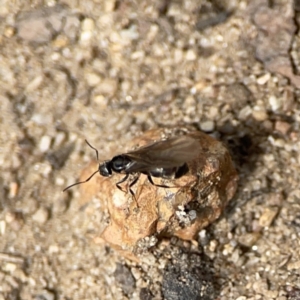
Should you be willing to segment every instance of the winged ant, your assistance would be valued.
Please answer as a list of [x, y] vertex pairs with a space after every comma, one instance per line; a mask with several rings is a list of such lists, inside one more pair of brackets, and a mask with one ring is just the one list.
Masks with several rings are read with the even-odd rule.
[[[123, 191], [120, 184], [126, 181], [131, 174], [135, 175], [133, 179], [129, 184], [129, 191], [134, 197], [134, 194], [131, 188], [138, 180], [141, 173], [146, 175], [150, 183], [156, 186], [161, 187], [168, 188], [168, 186], [155, 184], [151, 177], [155, 177], [167, 179], [175, 179], [179, 178], [187, 173], [189, 169], [187, 163], [195, 158], [199, 150], [199, 141], [188, 135], [182, 135], [184, 136], [175, 137], [164, 140], [158, 141], [133, 151], [115, 156], [111, 159], [99, 164], [98, 170], [93, 173], [90, 177], [83, 181], [77, 182], [65, 188], [63, 191], [65, 191], [76, 185], [88, 182], [95, 174], [99, 172], [101, 176], [109, 177], [115, 173], [126, 174], [120, 181], [116, 183], [117, 188]], [[96, 152], [96, 156], [98, 161], [98, 150], [85, 140], [88, 145]]]

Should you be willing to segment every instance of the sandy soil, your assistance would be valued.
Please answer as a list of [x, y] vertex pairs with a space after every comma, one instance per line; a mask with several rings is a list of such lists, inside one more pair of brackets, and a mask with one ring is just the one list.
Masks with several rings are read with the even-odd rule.
[[[0, 7], [0, 290], [0, 299], [204, 299], [300, 299], [300, 254], [299, 250], [300, 214], [299, 174], [300, 170], [299, 105], [299, 36], [297, 31], [300, 6], [297, 1], [241, 1], [235, 0], [213, 1], [121, 1], [111, 0], [61, 1], [16, 1], [2, 0]], [[109, 158], [111, 153], [145, 130], [179, 124], [192, 124], [220, 139], [229, 147], [240, 176], [238, 192], [221, 218], [199, 234], [199, 240], [192, 244], [178, 240], [163, 241], [139, 264], [128, 261], [95, 238], [107, 221], [101, 211], [101, 204], [96, 198], [85, 207], [81, 207], [78, 188], [62, 194], [63, 188], [77, 180], [82, 170], [96, 155], [85, 143], [85, 139], [98, 148], [101, 159]]]

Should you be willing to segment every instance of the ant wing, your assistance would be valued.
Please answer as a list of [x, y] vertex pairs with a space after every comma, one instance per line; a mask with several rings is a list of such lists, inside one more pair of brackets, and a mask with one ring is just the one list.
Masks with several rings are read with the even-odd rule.
[[183, 164], [192, 160], [199, 154], [199, 141], [189, 136], [179, 136], [181, 137], [172, 138], [165, 140], [159, 141], [147, 146], [143, 147], [131, 152], [124, 154], [129, 157], [132, 161], [132, 163], [126, 171], [127, 172], [141, 172], [150, 170], [156, 168], [169, 168], [182, 166]]

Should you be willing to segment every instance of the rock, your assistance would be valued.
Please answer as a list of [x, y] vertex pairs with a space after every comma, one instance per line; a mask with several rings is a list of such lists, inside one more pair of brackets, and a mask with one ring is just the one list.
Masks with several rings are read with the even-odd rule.
[[204, 261], [201, 257], [195, 254], [191, 254], [182, 259], [181, 257], [174, 263], [169, 263], [166, 268], [163, 276], [162, 287], [162, 291], [164, 299], [173, 300], [185, 300], [183, 299], [196, 300], [200, 299], [205, 300], [210, 300], [215, 299], [214, 277], [208, 263]]
[[18, 231], [23, 227], [24, 223], [23, 217], [22, 213], [14, 211], [7, 211], [5, 215], [5, 220], [8, 225], [9, 223], [10, 228], [14, 230], [14, 231]]
[[202, 131], [206, 132], [210, 132], [214, 131], [215, 125], [213, 121], [209, 120], [205, 121], [204, 121], [200, 123], [200, 127]]
[[51, 145], [52, 139], [50, 136], [45, 135], [44, 137], [43, 135], [40, 141], [39, 147], [40, 151], [44, 153], [48, 151], [49, 150]]
[[257, 26], [258, 32], [256, 51], [255, 51], [257, 59], [264, 63], [265, 68], [271, 73], [280, 74], [288, 78], [295, 87], [299, 88], [300, 84], [300, 77], [294, 73], [293, 67], [289, 53], [294, 38], [294, 34], [297, 29], [294, 20], [294, 10], [292, 9], [288, 10], [284, 15], [281, 9], [268, 7], [267, 5], [261, 4], [257, 8], [253, 16], [253, 23]]
[[55, 293], [49, 290], [45, 289], [43, 291], [34, 297], [34, 300], [55, 300], [56, 298], [55, 294], [53, 294]]
[[277, 216], [279, 209], [278, 207], [266, 207], [259, 219], [259, 225], [264, 228], [265, 227], [269, 227], [272, 223], [276, 216]]
[[119, 284], [126, 295], [131, 295], [133, 292], [135, 288], [135, 280], [129, 268], [126, 266], [118, 263], [115, 271], [114, 274], [116, 280]]
[[67, 35], [70, 39], [74, 40], [76, 37], [80, 26], [80, 22], [79, 17], [69, 11], [67, 5], [59, 4], [52, 7], [45, 7], [37, 8], [33, 10], [23, 12], [19, 14], [16, 22], [17, 34], [19, 38], [28, 42], [40, 44], [49, 42], [50, 41], [61, 32]]
[[261, 236], [262, 235], [258, 232], [254, 232], [252, 233], [244, 233], [244, 234], [240, 236], [238, 240], [240, 244], [244, 246], [249, 248], [253, 246], [259, 239]]
[[41, 207], [41, 209], [40, 207], [32, 217], [33, 220], [38, 223], [42, 224], [46, 223], [49, 217], [49, 213], [48, 209], [47, 209], [43, 207]]
[[[108, 211], [110, 218], [110, 223], [101, 234], [101, 238], [128, 257], [134, 259], [131, 253], [139, 254], [154, 246], [158, 239], [151, 236], [169, 237], [176, 236], [185, 240], [197, 240], [199, 231], [218, 218], [228, 202], [233, 196], [236, 190], [238, 177], [228, 151], [222, 143], [203, 133], [189, 128], [160, 129], [150, 131], [130, 142], [129, 149], [140, 147], [162, 139], [186, 134], [199, 141], [198, 156], [188, 163], [189, 172], [178, 179], [168, 180], [160, 178], [153, 178], [156, 186], [150, 183], [146, 175], [141, 174], [137, 182], [132, 188], [135, 198], [130, 194], [119, 190], [116, 185], [124, 176], [124, 174], [115, 174], [111, 178], [97, 176], [97, 180], [91, 180], [87, 183], [81, 185], [82, 204], [87, 203], [96, 193]], [[85, 180], [97, 167], [94, 163], [84, 170], [80, 180]], [[170, 188], [164, 188], [156, 185], [164, 185]]]
[[93, 73], [88, 73], [85, 75], [87, 83], [89, 86], [93, 87], [97, 86], [100, 82], [101, 81], [101, 77], [97, 74], [92, 72]]
[[274, 127], [275, 131], [279, 132], [283, 135], [287, 135], [287, 134], [289, 131], [291, 127], [291, 123], [290, 125], [289, 123], [282, 121], [279, 120], [275, 122], [275, 126]]
[[151, 292], [148, 288], [142, 288], [140, 291], [139, 298], [140, 296], [140, 300], [152, 300], [154, 298]]

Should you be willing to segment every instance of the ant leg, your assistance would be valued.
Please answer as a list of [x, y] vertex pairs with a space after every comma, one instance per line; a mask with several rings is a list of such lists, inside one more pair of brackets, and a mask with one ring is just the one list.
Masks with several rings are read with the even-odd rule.
[[130, 174], [126, 174], [126, 176], [118, 182], [116, 184], [117, 188], [123, 192], [125, 192], [120, 185], [120, 184], [124, 182], [128, 179], [129, 175]]
[[134, 181], [130, 182], [129, 186], [129, 190], [131, 194], [131, 195], [135, 197], [135, 195], [131, 188], [131, 187], [135, 185], [138, 180], [140, 176], [140, 174], [137, 174], [133, 180]]
[[[133, 180], [133, 181], [130, 182], [128, 187], [127, 190], [128, 193], [128, 188], [129, 188], [130, 193], [134, 199], [135, 203], [136, 201], [137, 208], [138, 206], [137, 200], [134, 193], [131, 188], [134, 184], [138, 181], [140, 174], [137, 174]], [[130, 174], [126, 174], [126, 176], [118, 182], [116, 184], [117, 188], [123, 192], [125, 192], [120, 185], [120, 184], [124, 182], [128, 179], [129, 175]]]
[[165, 188], [171, 188], [169, 186], [163, 185], [159, 185], [154, 183], [152, 178], [148, 173], [147, 177], [150, 183], [155, 186]]
[[135, 185], [138, 180], [140, 176], [140, 174], [137, 174], [133, 180], [134, 181], [130, 182], [129, 187], [130, 194], [131, 194], [136, 204], [137, 208], [139, 208], [139, 207], [135, 194], [132, 190], [131, 187]]

